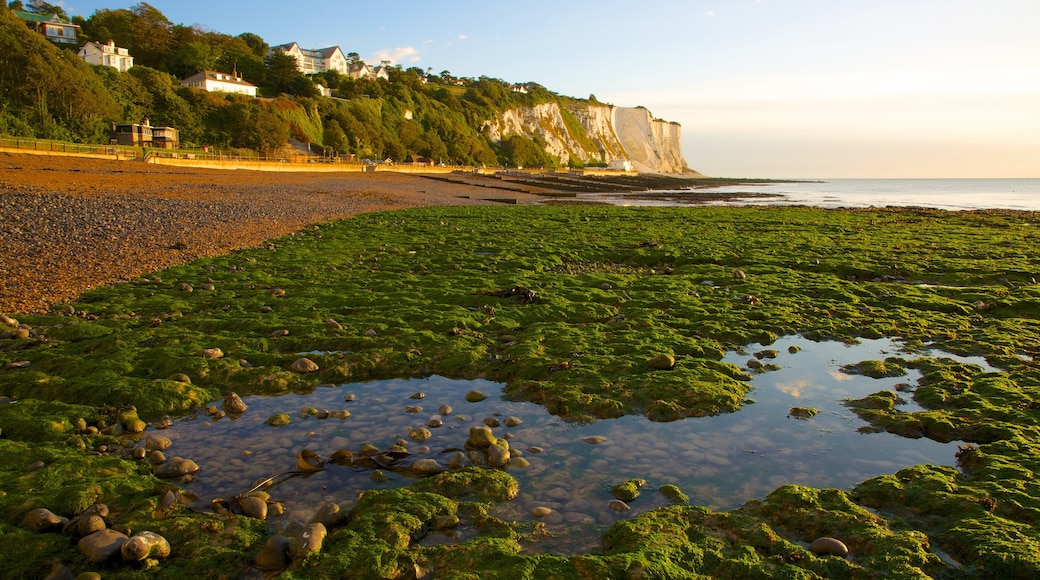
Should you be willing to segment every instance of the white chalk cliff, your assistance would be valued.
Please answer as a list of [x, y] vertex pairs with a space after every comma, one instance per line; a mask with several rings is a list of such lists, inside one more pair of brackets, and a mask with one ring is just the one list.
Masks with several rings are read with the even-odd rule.
[[579, 160], [584, 164], [591, 162], [631, 161], [633, 168], [640, 173], [679, 173], [689, 170], [681, 149], [681, 126], [677, 123], [654, 119], [649, 111], [642, 107], [629, 108], [595, 104], [577, 103], [562, 109], [556, 102], [533, 106], [512, 109], [485, 123], [489, 138], [496, 142], [511, 135], [522, 135], [544, 144], [547, 151], [566, 165], [571, 158]]

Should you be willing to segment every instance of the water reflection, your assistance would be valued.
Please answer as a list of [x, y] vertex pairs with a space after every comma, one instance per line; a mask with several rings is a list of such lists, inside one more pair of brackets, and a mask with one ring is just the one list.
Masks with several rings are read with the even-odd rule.
[[[915, 383], [921, 375], [910, 368], [904, 377], [876, 379], [840, 372], [841, 366], [899, 354], [899, 345], [891, 340], [867, 340], [854, 345], [786, 337], [767, 347], [757, 345], [726, 355], [725, 361], [744, 367], [758, 351], [771, 370], [755, 373], [750, 403], [737, 413], [658, 424], [641, 417], [625, 417], [582, 425], [570, 424], [548, 414], [539, 405], [501, 400], [501, 384], [484, 381], [459, 381], [438, 377], [373, 382], [318, 389], [310, 394], [244, 398], [249, 408], [240, 418], [212, 420], [205, 412], [178, 422], [165, 433], [175, 442], [167, 454], [190, 457], [201, 466], [197, 480], [186, 485], [207, 505], [210, 498], [231, 496], [249, 489], [258, 481], [296, 465], [295, 454], [306, 448], [327, 456], [339, 449], [359, 450], [366, 442], [383, 450], [402, 441], [414, 457], [433, 457], [445, 464], [448, 449], [462, 447], [471, 427], [491, 418], [519, 417], [524, 422], [516, 427], [495, 426], [495, 435], [511, 437], [509, 445], [531, 464], [525, 468], [508, 468], [520, 483], [520, 497], [495, 507], [497, 516], [511, 520], [530, 520], [533, 507], [550, 507], [554, 513], [541, 520], [556, 537], [532, 548], [568, 552], [595, 549], [598, 536], [612, 522], [667, 504], [656, 488], [668, 483], [678, 485], [694, 503], [716, 509], [731, 509], [787, 483], [844, 488], [871, 477], [921, 463], [953, 465], [957, 442], [943, 444], [925, 439], [908, 439], [885, 433], [861, 433], [856, 430], [865, 424], [840, 401]], [[273, 500], [284, 500], [287, 510], [278, 522], [309, 519], [323, 502], [336, 502], [348, 510], [362, 490], [408, 485], [409, 477], [388, 471], [384, 481], [373, 480], [371, 470], [330, 465], [323, 471], [285, 481], [270, 490]], [[608, 507], [610, 485], [633, 477], [649, 481], [641, 496], [630, 503], [631, 511], [619, 513]], [[436, 415], [443, 421], [422, 444], [409, 440], [409, 431], [426, 425]], [[814, 407], [819, 413], [806, 421], [787, 416], [791, 407]], [[292, 424], [272, 428], [264, 422], [275, 413], [289, 413]], [[492, 396], [482, 402], [468, 403], [463, 397], [474, 388]], [[333, 411], [330, 418], [320, 419], [303, 411], [309, 408]], [[982, 365], [985, 360], [926, 352]], [[588, 436], [602, 436], [602, 443], [587, 443]], [[427, 542], [452, 541], [450, 537], [435, 536]], [[426, 394], [420, 401], [409, 397], [419, 391]], [[909, 402], [901, 409], [916, 410]], [[441, 414], [443, 404], [453, 409]]]

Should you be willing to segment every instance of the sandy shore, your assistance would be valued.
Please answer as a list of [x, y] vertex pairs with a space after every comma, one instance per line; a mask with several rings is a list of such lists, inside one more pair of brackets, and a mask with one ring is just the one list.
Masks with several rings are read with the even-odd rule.
[[143, 273], [207, 256], [219, 255], [297, 230], [306, 225], [378, 210], [434, 205], [493, 204], [490, 199], [507, 197], [519, 204], [535, 202], [537, 196], [516, 192], [494, 192], [485, 188], [390, 172], [311, 174], [169, 168], [141, 163], [0, 153], [0, 313], [14, 314], [46, 310], [53, 303], [71, 300], [83, 291], [101, 285], [128, 280]]

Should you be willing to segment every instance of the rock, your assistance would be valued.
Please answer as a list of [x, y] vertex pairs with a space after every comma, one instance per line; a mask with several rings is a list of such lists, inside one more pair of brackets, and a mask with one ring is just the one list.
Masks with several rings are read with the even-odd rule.
[[474, 403], [482, 401], [487, 399], [487, 395], [479, 391], [475, 390], [470, 390], [472, 391], [467, 392], [464, 398], [468, 402]]
[[155, 450], [164, 450], [172, 445], [171, 439], [167, 436], [154, 433], [150, 433], [145, 438], [145, 448], [150, 451]]
[[601, 444], [607, 441], [607, 438], [603, 436], [587, 436], [582, 438], [582, 442], [583, 441], [589, 444]]
[[280, 288], [274, 288], [269, 292], [270, 296], [275, 297], [283, 297], [286, 295], [286, 291], [284, 289]]
[[327, 328], [335, 330], [342, 330], [343, 328], [342, 324], [333, 319], [329, 318], [330, 319], [326, 319], [324, 323]]
[[228, 393], [223, 401], [222, 406], [223, 410], [229, 414], [234, 415], [239, 415], [245, 412], [248, 407], [237, 393], [232, 391]]
[[206, 349], [199, 350], [197, 354], [205, 358], [211, 359], [222, 358], [224, 355], [223, 351], [219, 348], [206, 348]]
[[430, 428], [439, 428], [443, 426], [443, 419], [439, 416], [433, 416], [427, 421], [426, 426]]
[[510, 467], [521, 468], [526, 468], [530, 466], [530, 462], [526, 459], [522, 457], [516, 456], [512, 456], [509, 463]]
[[52, 566], [52, 568], [44, 578], [44, 580], [76, 580], [77, 578], [70, 569], [59, 562], [55, 562]]
[[639, 488], [646, 485], [646, 481], [641, 479], [633, 479], [617, 484], [611, 488], [611, 494], [616, 498], [623, 501], [628, 502], [635, 500], [640, 495]]
[[619, 512], [623, 512], [628, 511], [632, 508], [624, 501], [617, 499], [615, 499], [608, 502], [608, 507], [614, 511]]
[[743, 280], [747, 278], [747, 277], [746, 273], [742, 270], [738, 269], [735, 269], [732, 274], [733, 279]]
[[38, 460], [31, 463], [27, 466], [26, 471], [29, 472], [37, 471], [46, 467], [45, 461]]
[[266, 520], [268, 513], [268, 504], [264, 499], [254, 496], [247, 496], [240, 499], [239, 503], [242, 509], [243, 514], [249, 517], [261, 520]]
[[0, 324], [16, 327], [19, 326], [19, 321], [5, 315], [0, 315]]
[[156, 466], [155, 471], [155, 475], [159, 477], [177, 477], [194, 474], [199, 470], [199, 466], [194, 461], [180, 457], [172, 457], [165, 463]]
[[16, 361], [8, 363], [5, 367], [8, 370], [12, 370], [23, 369], [31, 367], [31, 361], [25, 360], [20, 361]]
[[1, 334], [0, 333], [0, 338], [12, 339], [17, 340], [24, 340], [29, 338], [30, 334], [29, 330], [25, 328], [14, 328], [16, 329], [9, 330]]
[[845, 543], [837, 539], [829, 537], [819, 537], [810, 544], [809, 549], [813, 553], [821, 555], [834, 555], [844, 558], [848, 555], [849, 550]]
[[255, 559], [255, 563], [258, 568], [266, 570], [273, 570], [286, 568], [290, 562], [290, 551], [292, 547], [292, 543], [290, 539], [281, 535], [276, 535], [268, 538]]
[[438, 409], [438, 414], [443, 415], [449, 415], [453, 412], [453, 408], [449, 405], [445, 404]]
[[540, 506], [532, 509], [531, 513], [533, 517], [539, 518], [543, 518], [548, 516], [553, 513], [553, 509], [544, 506]]
[[689, 503], [689, 498], [676, 486], [672, 484], [666, 484], [658, 490], [670, 501], [674, 504], [683, 505]]
[[134, 434], [143, 432], [146, 429], [147, 425], [143, 420], [139, 419], [130, 419], [124, 424], [125, 432], [128, 433]]
[[291, 423], [291, 417], [285, 413], [281, 413], [270, 416], [265, 422], [267, 424], [274, 427], [278, 427], [288, 425]]
[[461, 452], [454, 452], [447, 460], [447, 466], [451, 469], [460, 469], [464, 467], [469, 463], [467, 458], [465, 454]]
[[422, 443], [428, 440], [433, 436], [430, 430], [424, 427], [416, 428], [411, 430], [409, 434], [409, 438], [418, 443]]
[[496, 444], [488, 446], [487, 451], [488, 463], [495, 467], [504, 467], [510, 463], [510, 453], [505, 440], [499, 440]]
[[271, 337], [274, 338], [288, 336], [291, 332], [287, 329], [279, 329], [271, 332]]
[[69, 522], [64, 529], [65, 533], [77, 538], [87, 536], [107, 527], [105, 521], [100, 515], [92, 514], [88, 514], [78, 516]]
[[21, 522], [21, 527], [40, 533], [55, 532], [59, 532], [69, 523], [68, 519], [57, 515], [45, 508], [38, 508], [30, 511], [24, 516]]
[[435, 459], [429, 458], [423, 458], [425, 459], [420, 459], [411, 464], [411, 468], [416, 472], [423, 475], [440, 473], [446, 470]]
[[172, 551], [169, 543], [162, 535], [149, 531], [144, 531], [132, 536], [122, 545], [120, 550], [124, 561], [139, 562], [148, 559], [163, 559], [168, 557]]
[[411, 414], [423, 412], [423, 407], [418, 405], [408, 405], [404, 407], [404, 411]]
[[154, 450], [149, 453], [147, 457], [148, 461], [153, 464], [161, 464], [166, 462], [166, 458], [163, 452], [158, 450]]
[[110, 529], [103, 529], [86, 536], [79, 540], [77, 546], [81, 553], [92, 563], [102, 563], [121, 551], [122, 545], [129, 539], [126, 535]]
[[314, 372], [319, 370], [319, 366], [314, 362], [308, 358], [302, 357], [294, 361], [290, 366], [290, 370], [299, 373], [307, 373]]
[[296, 540], [291, 551], [291, 554], [294, 560], [302, 559], [318, 553], [322, 550], [323, 543], [327, 535], [327, 528], [321, 523], [311, 523]]
[[325, 503], [320, 507], [312, 518], [310, 523], [322, 523], [328, 529], [336, 527], [346, 522], [349, 514], [341, 510], [341, 507], [335, 503]]
[[799, 419], [806, 420], [811, 418], [817, 415], [818, 411], [816, 408], [808, 407], [792, 407], [789, 411], [789, 416]]
[[494, 417], [488, 417], [483, 420], [483, 423], [487, 426], [491, 428], [496, 428], [500, 426], [500, 420]]
[[409, 398], [415, 400], [419, 400], [424, 399], [426, 395], [425, 394], [424, 392], [417, 392], [409, 396]]
[[505, 426], [510, 428], [518, 426], [524, 422], [520, 418], [513, 416], [511, 416], [506, 418], [503, 422]]
[[260, 311], [262, 313], [268, 313], [272, 311], [274, 309], [270, 306], [268, 305], [265, 305], [261, 306]]
[[186, 283], [182, 283], [178, 284], [178, 290], [184, 292], [192, 292], [193, 288], [190, 284]]
[[660, 370], [671, 370], [675, 365], [675, 360], [674, 356], [666, 354], [659, 354], [648, 360], [647, 364], [651, 369]]
[[441, 515], [434, 518], [432, 527], [436, 530], [444, 530], [456, 528], [460, 525], [460, 521], [457, 515], [451, 514], [447, 515]]
[[493, 434], [490, 428], [485, 425], [478, 425], [470, 428], [470, 435], [465, 444], [467, 447], [486, 448], [496, 443], [497, 439]]

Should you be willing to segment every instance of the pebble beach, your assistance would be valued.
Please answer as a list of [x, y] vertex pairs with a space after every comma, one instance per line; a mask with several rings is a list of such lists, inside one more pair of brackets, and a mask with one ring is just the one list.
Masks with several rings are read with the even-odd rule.
[[[150, 165], [142, 162], [0, 153], [0, 313], [44, 312], [53, 304], [71, 300], [89, 288], [129, 280], [143, 273], [252, 246], [312, 224], [382, 210], [434, 205], [491, 204], [487, 189], [396, 173], [283, 173], [197, 169]], [[516, 203], [530, 203], [537, 196], [513, 192]]]

